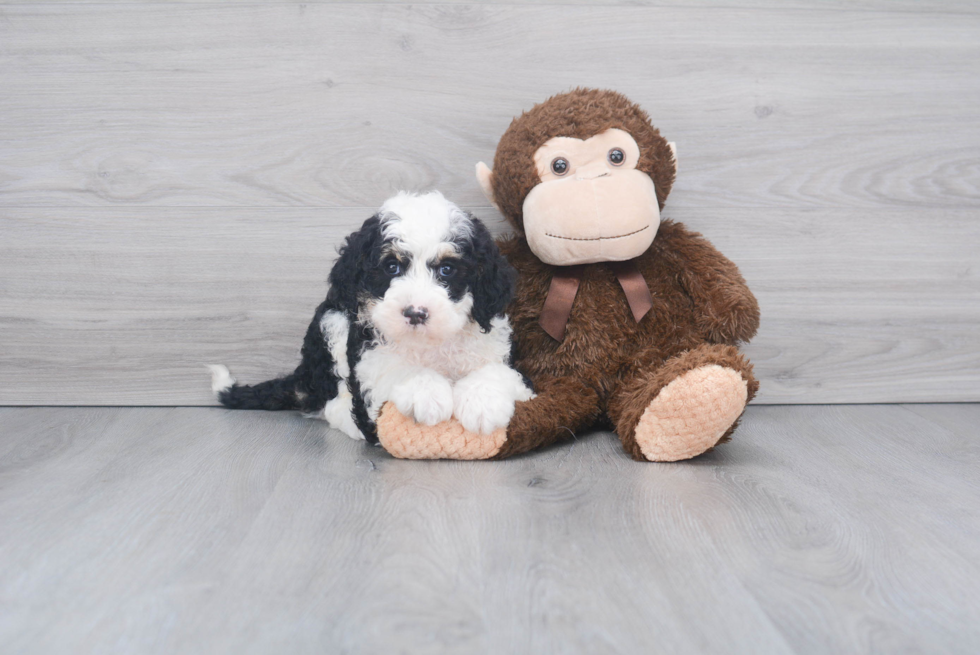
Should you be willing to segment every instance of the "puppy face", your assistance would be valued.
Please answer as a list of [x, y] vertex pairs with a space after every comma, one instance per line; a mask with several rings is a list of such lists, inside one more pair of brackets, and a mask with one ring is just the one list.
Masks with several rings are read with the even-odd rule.
[[359, 321], [371, 325], [385, 341], [444, 340], [475, 324], [485, 331], [490, 330], [490, 318], [502, 312], [513, 291], [514, 272], [498, 252], [490, 234], [481, 222], [460, 209], [436, 191], [422, 195], [401, 193], [385, 202], [378, 214], [367, 221], [360, 231], [351, 236], [341, 252], [341, 258], [331, 275], [331, 294], [339, 284], [348, 287]]

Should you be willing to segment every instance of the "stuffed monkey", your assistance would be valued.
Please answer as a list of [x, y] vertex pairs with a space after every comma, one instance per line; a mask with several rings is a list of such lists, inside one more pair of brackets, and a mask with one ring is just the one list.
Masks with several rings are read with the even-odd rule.
[[645, 112], [618, 92], [580, 89], [553, 97], [515, 118], [497, 146], [493, 171], [481, 162], [476, 173], [485, 194], [515, 228], [517, 234], [497, 244], [518, 273], [517, 291], [508, 311], [513, 327], [515, 367], [533, 381], [536, 397], [518, 404], [506, 432], [489, 439], [464, 432], [455, 420], [433, 427], [417, 425], [387, 404], [378, 421], [380, 443], [401, 457], [446, 457], [445, 435], [467, 445], [464, 458], [508, 457], [556, 442], [595, 427], [613, 428], [627, 453], [638, 461], [676, 461], [694, 457], [729, 439], [745, 407], [759, 389], [750, 364], [736, 347], [755, 335], [759, 322], [758, 304], [735, 265], [698, 234], [660, 216], [677, 171], [674, 149], [654, 128]]

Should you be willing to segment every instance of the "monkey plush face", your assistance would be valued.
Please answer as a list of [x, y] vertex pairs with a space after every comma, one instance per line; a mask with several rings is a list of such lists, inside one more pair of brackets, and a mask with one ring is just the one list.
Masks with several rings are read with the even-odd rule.
[[533, 157], [540, 182], [527, 195], [523, 204], [523, 224], [529, 247], [546, 264], [567, 265], [626, 260], [640, 255], [650, 246], [658, 230], [660, 217], [655, 187], [649, 175], [636, 169], [640, 152], [636, 141], [624, 130], [612, 128], [585, 140], [569, 137], [554, 137], [536, 150]]
[[477, 164], [477, 177], [486, 195], [527, 239], [530, 249], [543, 261], [557, 266], [632, 259], [650, 247], [659, 226], [661, 209], [673, 182], [676, 164], [673, 148], [651, 124], [645, 112], [619, 93], [601, 90], [578, 89], [552, 97], [514, 120], [499, 142], [492, 172], [484, 163]]

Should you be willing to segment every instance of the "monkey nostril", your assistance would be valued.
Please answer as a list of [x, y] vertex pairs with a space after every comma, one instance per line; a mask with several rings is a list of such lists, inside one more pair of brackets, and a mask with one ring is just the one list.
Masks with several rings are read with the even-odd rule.
[[403, 308], [402, 315], [409, 319], [409, 323], [412, 325], [418, 325], [423, 324], [427, 321], [428, 315], [427, 308], [423, 307], [417, 308], [413, 306]]

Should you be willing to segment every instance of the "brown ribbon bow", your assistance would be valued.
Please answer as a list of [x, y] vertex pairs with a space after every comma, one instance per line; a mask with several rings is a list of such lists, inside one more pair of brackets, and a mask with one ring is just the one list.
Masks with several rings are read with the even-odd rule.
[[[556, 267], [540, 317], [539, 323], [548, 334], [559, 342], [563, 340], [570, 312], [581, 281], [585, 265], [577, 265], [565, 267]], [[607, 262], [617, 278], [625, 294], [635, 320], [639, 322], [653, 306], [651, 293], [647, 284], [636, 264], [635, 259], [621, 262]]]

